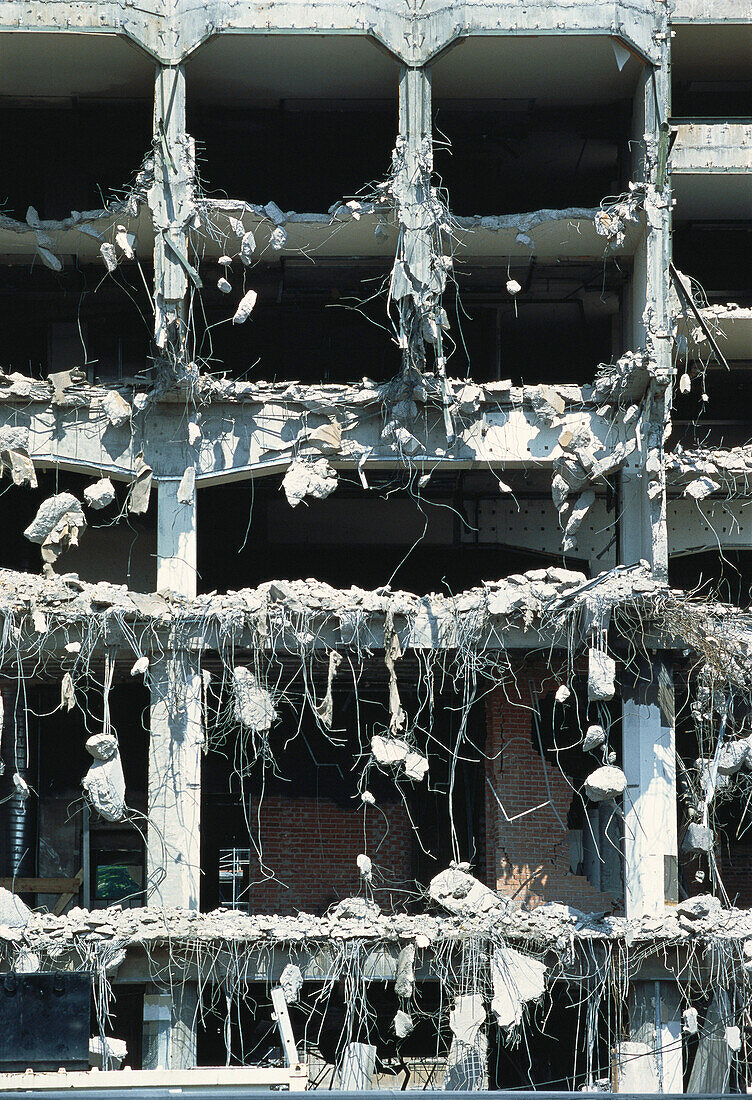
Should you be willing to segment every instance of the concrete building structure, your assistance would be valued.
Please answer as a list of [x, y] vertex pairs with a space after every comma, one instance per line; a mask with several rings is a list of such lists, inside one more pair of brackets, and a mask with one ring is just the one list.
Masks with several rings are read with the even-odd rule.
[[285, 1083], [364, 1088], [396, 1082], [461, 1089], [524, 1087], [660, 1092], [745, 1091], [752, 974], [749, 808], [752, 793], [749, 380], [752, 363], [752, 17], [738, 0], [537, 0], [524, 4], [413, 0], [184, 4], [0, 0], [0, 128], [4, 138], [0, 222], [0, 461], [3, 475], [0, 616], [2, 890], [0, 901], [0, 965], [5, 971], [93, 971], [98, 1039], [125, 1039], [131, 1068], [160, 1071], [231, 1065], [285, 1068]]

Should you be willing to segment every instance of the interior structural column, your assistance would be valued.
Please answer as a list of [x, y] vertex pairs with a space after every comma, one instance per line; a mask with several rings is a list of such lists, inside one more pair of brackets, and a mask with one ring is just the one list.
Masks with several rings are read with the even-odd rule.
[[[642, 661], [635, 682], [623, 684], [622, 736], [623, 740], [623, 764], [628, 786], [624, 798], [625, 834], [625, 903], [627, 919], [636, 921], [645, 916], [662, 916], [667, 905], [678, 901], [678, 854], [673, 669], [664, 657], [657, 655], [650, 661]], [[657, 980], [635, 980], [631, 986], [629, 1004], [631, 1042], [620, 1045], [620, 1091], [659, 1092], [682, 1092], [681, 1010], [676, 978], [669, 975]]]
[[154, 183], [148, 195], [154, 228], [154, 294], [156, 343], [177, 370], [185, 357], [186, 329], [186, 297], [189, 276], [199, 286], [200, 281], [188, 258], [188, 227], [194, 213], [193, 202], [195, 167], [195, 149], [193, 141], [186, 133], [185, 69], [183, 65], [159, 65], [156, 71], [154, 110]]
[[197, 592], [197, 514], [195, 485], [192, 480], [188, 488], [185, 478], [161, 478], [158, 482], [157, 549], [157, 592], [171, 591], [184, 596], [193, 597]]
[[[184, 650], [174, 650], [153, 661], [150, 668], [151, 705], [150, 710], [147, 846], [147, 905], [198, 910], [200, 897], [200, 844], [201, 766], [204, 737], [202, 709], [202, 679], [197, 656]], [[145, 998], [144, 1013], [145, 1036], [152, 1036], [146, 1045], [155, 1064], [144, 1068], [189, 1068], [195, 1064], [195, 1024], [197, 997], [195, 983], [180, 980], [180, 974], [172, 973], [170, 979], [173, 984], [167, 1001], [152, 997]], [[158, 1059], [168, 1059], [169, 1067], [160, 1066]], [[165, 1005], [169, 1005], [169, 1021], [165, 1016]]]

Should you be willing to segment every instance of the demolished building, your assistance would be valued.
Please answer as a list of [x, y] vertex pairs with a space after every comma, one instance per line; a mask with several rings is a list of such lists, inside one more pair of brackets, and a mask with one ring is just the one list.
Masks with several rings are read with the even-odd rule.
[[147, 1071], [256, 1066], [260, 1082], [291, 1087], [528, 1088], [669, 1093], [747, 1091], [752, 985], [752, 809], [751, 473], [747, 402], [752, 354], [750, 12], [736, 0], [405, 3], [123, 4], [0, 0], [4, 161], [0, 237], [3, 319], [0, 353], [0, 702], [0, 982], [20, 974], [93, 975], [92, 1065]]

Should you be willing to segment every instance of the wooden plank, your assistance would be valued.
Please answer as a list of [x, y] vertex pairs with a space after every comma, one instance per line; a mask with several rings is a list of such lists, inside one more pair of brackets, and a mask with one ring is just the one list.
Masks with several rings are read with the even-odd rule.
[[78, 875], [72, 878], [55, 877], [35, 878], [0, 878], [0, 886], [17, 894], [26, 893], [61, 894], [78, 892], [81, 880]]

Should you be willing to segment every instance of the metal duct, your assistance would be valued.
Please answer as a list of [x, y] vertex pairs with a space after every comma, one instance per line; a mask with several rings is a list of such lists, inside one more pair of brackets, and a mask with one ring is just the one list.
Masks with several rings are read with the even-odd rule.
[[0, 780], [0, 877], [34, 877], [36, 873], [37, 855], [37, 826], [38, 800], [36, 792], [25, 798], [18, 792], [14, 783], [14, 775], [18, 774], [30, 787], [36, 787], [35, 755], [29, 734], [26, 710], [14, 689], [3, 689], [2, 694], [4, 707], [1, 757], [5, 772]]

